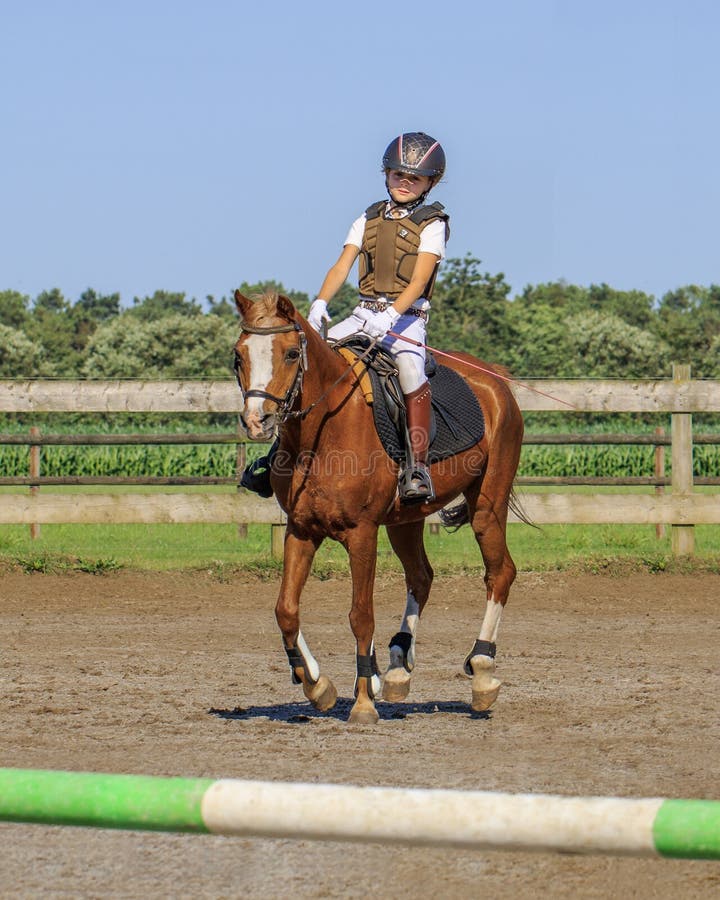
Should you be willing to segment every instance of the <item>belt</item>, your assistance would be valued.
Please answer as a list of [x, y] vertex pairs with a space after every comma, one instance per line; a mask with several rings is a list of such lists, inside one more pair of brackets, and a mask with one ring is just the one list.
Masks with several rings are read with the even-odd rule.
[[[392, 304], [383, 300], [362, 300], [359, 305], [363, 308], [375, 312], [385, 312]], [[412, 315], [427, 321], [428, 315], [427, 311], [413, 307], [409, 307], [402, 315]]]

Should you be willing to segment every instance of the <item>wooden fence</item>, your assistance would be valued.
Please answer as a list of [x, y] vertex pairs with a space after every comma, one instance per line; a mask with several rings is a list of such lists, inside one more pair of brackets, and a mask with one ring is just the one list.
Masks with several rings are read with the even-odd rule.
[[[649, 524], [672, 526], [672, 552], [680, 555], [694, 552], [694, 524], [720, 524], [720, 494], [694, 491], [692, 460], [692, 413], [720, 413], [720, 382], [691, 380], [689, 366], [674, 366], [673, 379], [638, 381], [604, 380], [525, 380], [515, 391], [523, 412], [556, 411], [567, 413], [569, 408], [551, 397], [571, 403], [578, 417], [584, 413], [664, 413], [670, 416], [670, 437], [605, 435], [604, 443], [643, 443], [671, 447], [671, 477], [668, 481], [659, 473], [644, 479], [612, 479], [613, 484], [641, 483], [655, 486], [655, 491], [641, 494], [552, 492], [523, 494], [522, 503], [529, 517], [538, 524]], [[283, 516], [275, 500], [263, 500], [247, 493], [225, 494], [180, 493], [66, 494], [38, 491], [38, 486], [54, 483], [31, 470], [26, 480], [4, 479], [4, 483], [24, 483], [31, 486], [30, 495], [1, 494], [0, 524], [101, 523], [174, 523], [221, 522], [282, 524]], [[0, 381], [0, 412], [23, 413], [239, 413], [241, 397], [234, 382], [162, 381], [37, 381]], [[193, 442], [238, 442], [237, 435], [193, 435]], [[94, 436], [86, 443], [122, 443], [127, 436]], [[68, 437], [36, 435], [34, 445], [66, 442]], [[134, 479], [134, 483], [189, 483], [185, 479]], [[556, 435], [536, 442], [568, 443], [578, 435]], [[155, 436], [164, 443], [188, 442], [184, 435]], [[575, 479], [575, 483], [609, 484], [609, 479]], [[98, 479], [75, 478], [74, 484], [98, 483]], [[585, 436], [576, 442], [601, 441], [601, 436]], [[536, 478], [524, 483], [549, 483], [548, 479]], [[33, 442], [13, 435], [12, 442]], [[703, 479], [704, 483], [717, 484], [718, 479]], [[210, 479], [217, 484], [234, 479]], [[146, 435], [131, 440], [147, 442]], [[670, 491], [657, 492], [666, 483]], [[703, 440], [716, 442], [714, 435]]]

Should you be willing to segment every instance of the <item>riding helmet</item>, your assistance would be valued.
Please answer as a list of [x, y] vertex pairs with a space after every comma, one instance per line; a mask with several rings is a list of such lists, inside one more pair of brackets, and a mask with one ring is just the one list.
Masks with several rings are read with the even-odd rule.
[[441, 178], [445, 170], [446, 161], [443, 149], [439, 142], [424, 132], [410, 132], [401, 134], [389, 144], [384, 154], [382, 162], [384, 169], [392, 169], [406, 173], [430, 177], [437, 181]]

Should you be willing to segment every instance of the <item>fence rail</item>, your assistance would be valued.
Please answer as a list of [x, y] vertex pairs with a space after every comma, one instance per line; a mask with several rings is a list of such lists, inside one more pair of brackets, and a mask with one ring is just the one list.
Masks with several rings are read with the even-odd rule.
[[[692, 445], [720, 443], [720, 435], [692, 435], [692, 413], [720, 413], [720, 381], [692, 381], [689, 366], [676, 366], [671, 379], [639, 381], [602, 380], [594, 381], [525, 380], [523, 384], [543, 390], [542, 395], [517, 386], [518, 401], [524, 412], [568, 412], [567, 407], [547, 394], [571, 403], [576, 413], [668, 413], [671, 434], [527, 435], [526, 444], [642, 444], [655, 446], [658, 454], [670, 446], [672, 475], [669, 479], [656, 467], [655, 476], [613, 479], [531, 476], [518, 479], [519, 484], [616, 486], [633, 484], [655, 488], [653, 493], [630, 495], [604, 492], [595, 494], [563, 493], [526, 494], [522, 500], [527, 514], [538, 524], [651, 524], [672, 526], [673, 551], [680, 555], [694, 550], [694, 524], [720, 524], [720, 494], [692, 492], [694, 485], [720, 485], [720, 478], [693, 478]], [[0, 523], [203, 522], [282, 523], [282, 514], [274, 501], [263, 501], [247, 494], [88, 494], [82, 497], [40, 492], [38, 487], [65, 484], [118, 484], [117, 477], [65, 476], [72, 481], [41, 476], [37, 464], [27, 477], [3, 478], [0, 483], [30, 486], [30, 495], [3, 494], [0, 509]], [[234, 382], [148, 381], [25, 381], [0, 381], [0, 412], [21, 413], [239, 413], [240, 395]], [[32, 439], [24, 435], [0, 435], [0, 443], [29, 445], [37, 458], [40, 446], [94, 444], [244, 443], [238, 434], [70, 435], [41, 435], [36, 432]], [[121, 480], [123, 484], [168, 485], [235, 483], [235, 478], [141, 477]]]

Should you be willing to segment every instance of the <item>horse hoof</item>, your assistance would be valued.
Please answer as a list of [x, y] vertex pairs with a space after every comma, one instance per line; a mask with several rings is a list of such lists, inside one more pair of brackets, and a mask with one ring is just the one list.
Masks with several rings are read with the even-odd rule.
[[499, 680], [492, 678], [490, 682], [479, 689], [473, 688], [472, 693], [472, 701], [471, 706], [473, 711], [482, 712], [488, 710], [493, 704], [498, 696], [501, 685]]
[[350, 724], [365, 725], [373, 725], [377, 723], [379, 719], [379, 715], [374, 706], [359, 706], [355, 704], [352, 709], [349, 718]]
[[323, 712], [328, 711], [335, 705], [337, 698], [337, 691], [330, 679], [322, 674], [314, 685], [304, 684], [303, 689], [305, 695], [316, 710]]
[[400, 702], [406, 699], [410, 691], [410, 674], [403, 668], [390, 668], [386, 673], [384, 678], [382, 690], [382, 698], [388, 702]]

